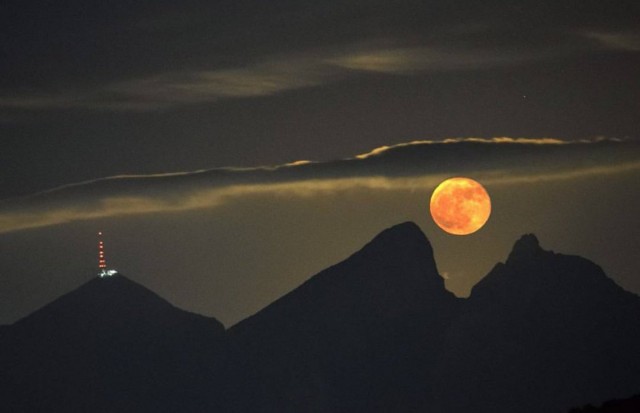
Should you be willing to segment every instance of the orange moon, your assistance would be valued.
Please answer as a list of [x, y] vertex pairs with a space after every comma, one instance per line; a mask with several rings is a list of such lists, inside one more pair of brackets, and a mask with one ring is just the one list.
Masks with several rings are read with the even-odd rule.
[[438, 185], [431, 196], [430, 205], [430, 210], [433, 220], [442, 230], [455, 235], [466, 235], [476, 232], [486, 224], [491, 212], [491, 200], [485, 188], [479, 183], [471, 179], [462, 177], [456, 177], [445, 180]]

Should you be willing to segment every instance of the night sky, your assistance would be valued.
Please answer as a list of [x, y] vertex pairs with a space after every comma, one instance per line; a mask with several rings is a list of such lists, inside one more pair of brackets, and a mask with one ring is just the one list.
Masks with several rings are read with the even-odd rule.
[[[322, 269], [347, 257], [383, 229], [408, 219], [417, 222], [432, 242], [440, 271], [451, 290], [462, 296], [498, 262], [505, 259], [514, 241], [524, 233], [536, 233], [544, 249], [585, 256], [603, 267], [609, 276], [628, 290], [640, 292], [640, 261], [638, 257], [640, 157], [640, 4], [636, 1], [371, 1], [153, 1], [125, 2], [5, 0], [0, 7], [0, 323], [11, 323], [97, 274], [97, 231], [104, 231], [108, 264], [184, 309], [216, 317], [228, 326], [260, 309]], [[440, 180], [461, 174], [483, 182], [492, 198], [494, 212], [485, 227], [473, 235], [460, 237], [442, 233], [428, 215], [429, 196]]]

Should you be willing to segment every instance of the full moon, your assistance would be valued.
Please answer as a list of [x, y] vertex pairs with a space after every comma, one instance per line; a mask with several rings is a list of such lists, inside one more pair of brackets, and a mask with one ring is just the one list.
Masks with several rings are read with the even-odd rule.
[[486, 224], [491, 212], [491, 202], [488, 193], [481, 184], [471, 179], [462, 177], [456, 177], [445, 180], [438, 185], [431, 196], [430, 205], [430, 210], [433, 220], [442, 230], [455, 235], [466, 235], [476, 232]]

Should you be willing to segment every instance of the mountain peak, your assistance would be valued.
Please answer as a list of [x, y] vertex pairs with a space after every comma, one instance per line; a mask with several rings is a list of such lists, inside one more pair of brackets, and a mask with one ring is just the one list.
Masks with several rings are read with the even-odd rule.
[[19, 322], [23, 322], [31, 319], [38, 318], [42, 313], [50, 317], [54, 314], [60, 315], [80, 311], [85, 314], [95, 312], [107, 312], [111, 313], [141, 309], [145, 311], [149, 308], [170, 307], [169, 303], [150, 290], [120, 274], [107, 277], [95, 277], [72, 291], [62, 296]]
[[383, 318], [391, 319], [401, 314], [420, 310], [434, 300], [450, 301], [454, 299], [453, 295], [445, 289], [443, 279], [438, 273], [431, 245], [427, 238], [418, 226], [412, 222], [405, 222], [393, 226], [381, 232], [362, 248], [343, 261], [318, 273], [293, 291], [281, 298], [252, 317], [241, 322], [240, 329], [245, 329], [261, 318], [284, 320], [291, 323], [292, 315], [302, 307], [307, 309], [300, 319], [316, 317], [320, 319], [331, 314], [338, 320], [347, 317], [359, 319]]
[[508, 264], [525, 260], [529, 260], [538, 256], [545, 251], [540, 246], [538, 238], [534, 234], [530, 233], [522, 236], [516, 241], [511, 251], [507, 260], [507, 264]]
[[368, 243], [362, 248], [361, 253], [372, 252], [377, 253], [384, 251], [385, 255], [397, 252], [415, 252], [417, 248], [431, 256], [433, 255], [431, 244], [418, 225], [411, 221], [407, 221], [393, 226], [384, 230], [377, 235]]
[[516, 242], [514, 245], [514, 249], [517, 248], [539, 248], [539, 241], [536, 235], [532, 233], [528, 233], [530, 234], [525, 234], [520, 237]]
[[515, 244], [507, 259], [505, 264], [499, 263], [479, 282], [473, 287], [471, 297], [476, 300], [494, 301], [499, 297], [504, 302], [509, 302], [516, 306], [527, 306], [534, 302], [570, 302], [586, 301], [600, 297], [612, 297], [627, 296], [628, 294], [604, 273], [601, 267], [589, 260], [580, 256], [560, 254], [540, 247], [537, 237], [532, 234], [524, 234]]
[[407, 221], [393, 226], [384, 230], [377, 235], [369, 242], [365, 248], [380, 244], [384, 245], [411, 244], [417, 243], [418, 244], [430, 244], [428, 240], [418, 225], [411, 221]]
[[217, 320], [178, 309], [147, 288], [121, 275], [101, 278], [97, 276], [9, 327], [3, 333], [0, 342], [0, 393], [9, 411], [89, 411], [96, 412], [119, 411], [219, 411], [215, 406], [208, 408], [209, 403], [216, 404], [220, 382], [212, 373], [223, 361], [226, 339], [224, 327]]
[[[97, 276], [70, 292], [60, 297], [14, 324], [20, 328], [28, 328], [44, 324], [53, 326], [62, 321], [73, 324], [78, 328], [92, 328], [96, 325], [116, 327], [122, 325], [131, 326], [142, 325], [161, 320], [165, 317], [185, 317], [206, 318], [178, 309], [152, 291], [119, 273], [113, 276], [101, 278]], [[208, 319], [214, 328], [223, 331], [224, 327], [216, 319]]]
[[[412, 268], [414, 275], [423, 274], [419, 277], [425, 276], [430, 282], [434, 282], [440, 287], [444, 288], [444, 281], [438, 274], [434, 257], [433, 249], [431, 244], [418, 225], [411, 221], [407, 221], [388, 228], [381, 232], [353, 256], [378, 266], [386, 266], [390, 265], [400, 268]], [[395, 272], [402, 273], [403, 271], [396, 270]], [[422, 269], [417, 272], [417, 268]]]

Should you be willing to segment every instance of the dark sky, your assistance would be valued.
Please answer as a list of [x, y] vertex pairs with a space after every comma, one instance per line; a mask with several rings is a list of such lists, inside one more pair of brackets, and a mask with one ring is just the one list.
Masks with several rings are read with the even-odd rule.
[[640, 108], [640, 29], [640, 7], [636, 1], [462, 1], [230, 1], [66, 1], [62, 2], [7, 0], [0, 7], [0, 115], [2, 199], [73, 182], [117, 174], [180, 171], [227, 166], [249, 166], [284, 163], [300, 159], [327, 160], [349, 156], [380, 146], [418, 139], [471, 136], [555, 137], [563, 139], [637, 136]]
[[[448, 285], [462, 295], [499, 260], [503, 259], [520, 232], [537, 232], [544, 247], [588, 255], [626, 287], [640, 292], [638, 259], [630, 247], [638, 243], [638, 128], [640, 124], [640, 4], [636, 1], [360, 1], [127, 1], [5, 1], [0, 6], [0, 323], [9, 322], [91, 277], [97, 228], [109, 235], [113, 265], [185, 308], [216, 316], [228, 324], [255, 311], [316, 272], [355, 251], [379, 230], [409, 218], [419, 223], [433, 243], [441, 270], [449, 275]], [[452, 238], [439, 233], [426, 215], [427, 200], [438, 179], [463, 174], [483, 180], [494, 200], [494, 212], [486, 229], [473, 236]], [[438, 141], [455, 137], [488, 139], [482, 144], [465, 141], [407, 146], [378, 158], [344, 161], [377, 148], [419, 140]], [[33, 197], [36, 192], [112, 176], [180, 173], [179, 176], [98, 181]], [[281, 165], [299, 160], [319, 161], [313, 165], [239, 171], [219, 168]], [[566, 147], [540, 138], [589, 142]], [[536, 139], [524, 144], [489, 139], [502, 137]]]

